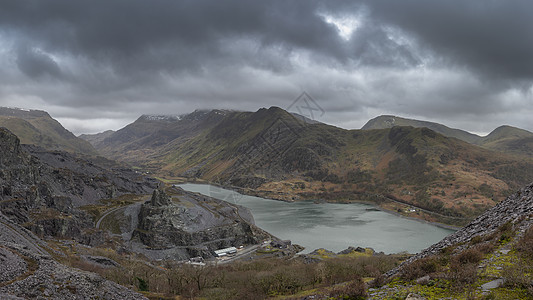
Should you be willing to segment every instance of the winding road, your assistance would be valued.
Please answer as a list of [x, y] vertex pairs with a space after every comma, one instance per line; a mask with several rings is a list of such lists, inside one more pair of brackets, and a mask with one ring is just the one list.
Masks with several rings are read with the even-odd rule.
[[108, 216], [110, 214], [120, 209], [126, 207], [124, 206], [120, 206], [108, 210], [99, 218], [95, 225], [95, 228], [100, 229], [100, 225], [104, 218]]

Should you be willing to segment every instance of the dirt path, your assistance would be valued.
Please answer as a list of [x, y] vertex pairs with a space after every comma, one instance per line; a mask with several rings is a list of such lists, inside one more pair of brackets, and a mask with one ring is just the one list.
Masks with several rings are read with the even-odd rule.
[[25, 229], [21, 228], [16, 228], [18, 227], [7, 220], [6, 221], [3, 216], [0, 219], [0, 240], [7, 241], [27, 246], [32, 250], [40, 254], [45, 255], [50, 255], [39, 243], [37, 238], [30, 233], [25, 231]]
[[127, 207], [125, 206], [120, 206], [108, 210], [99, 218], [95, 225], [95, 228], [100, 229], [100, 225], [101, 223], [104, 219], [106, 217], [112, 213], [122, 208]]

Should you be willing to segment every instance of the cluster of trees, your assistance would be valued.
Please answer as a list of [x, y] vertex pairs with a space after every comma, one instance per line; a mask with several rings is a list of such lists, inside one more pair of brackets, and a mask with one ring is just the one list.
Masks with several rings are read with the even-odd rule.
[[400, 257], [391, 255], [380, 255], [367, 257], [347, 257], [333, 258], [311, 263], [302, 259], [280, 259], [274, 258], [216, 266], [198, 266], [168, 262], [158, 269], [139, 260], [120, 260], [122, 268], [103, 269], [78, 261], [72, 264], [76, 267], [99, 273], [106, 278], [123, 285], [133, 287], [140, 291], [146, 291], [168, 296], [179, 295], [183, 297], [205, 297], [211, 299], [261, 299], [277, 295], [293, 295], [304, 290], [313, 289], [318, 289], [319, 293], [327, 295], [341, 295], [346, 292], [355, 295], [362, 295], [366, 294], [365, 287], [361, 280], [362, 277], [376, 277], [399, 264]]

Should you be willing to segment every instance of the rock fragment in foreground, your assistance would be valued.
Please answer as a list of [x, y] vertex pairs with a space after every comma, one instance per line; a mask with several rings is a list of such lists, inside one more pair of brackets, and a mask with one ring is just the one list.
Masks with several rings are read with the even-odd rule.
[[41, 298], [64, 299], [146, 299], [145, 297], [127, 288], [105, 279], [96, 274], [70, 268], [55, 261], [49, 256], [35, 253], [18, 244], [0, 242], [0, 253], [6, 254], [11, 258], [9, 263], [1, 262], [0, 267], [0, 274], [7, 275], [1, 277], [0, 288], [0, 299], [32, 299]]

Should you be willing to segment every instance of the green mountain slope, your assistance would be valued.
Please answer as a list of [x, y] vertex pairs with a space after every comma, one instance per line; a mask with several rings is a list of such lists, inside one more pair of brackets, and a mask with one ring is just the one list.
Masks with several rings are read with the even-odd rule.
[[[303, 199], [322, 199], [330, 201], [372, 201], [388, 209], [399, 210], [404, 213], [407, 206], [418, 207], [409, 213], [416, 217], [452, 223], [463, 223], [499, 201], [509, 190], [525, 184], [533, 178], [533, 162], [484, 149], [457, 139], [451, 139], [428, 128], [399, 127], [373, 130], [347, 130], [324, 124], [307, 124], [280, 108], [272, 107], [254, 112], [227, 112], [217, 118], [207, 118], [213, 111], [187, 122], [175, 121], [170, 125], [161, 120], [146, 121], [144, 117], [105, 140], [101, 152], [112, 154], [114, 158], [128, 161], [166, 178], [179, 177], [198, 178], [241, 189], [245, 192], [288, 201]], [[149, 131], [137, 122], [153, 124]], [[184, 130], [185, 123], [194, 130]]]
[[22, 144], [31, 144], [39, 146], [49, 150], [62, 150], [72, 152], [77, 152], [85, 154], [93, 155], [97, 154], [96, 150], [86, 141], [79, 138], [66, 129], [58, 122], [50, 116], [47, 112], [35, 110], [28, 110], [0, 107], [0, 127], [5, 127], [18, 136]]
[[146, 163], [152, 161], [154, 156], [159, 155], [161, 151], [170, 144], [174, 143], [182, 143], [197, 135], [206, 128], [210, 128], [231, 112], [222, 110], [204, 111], [206, 110], [198, 110], [194, 112], [186, 115], [160, 116], [144, 115], [140, 117], [134, 122], [119, 130], [108, 134], [102, 139], [102, 134], [96, 135], [84, 135], [80, 137], [89, 141], [93, 140], [93, 144], [98, 151], [108, 157], [114, 159], [119, 159], [133, 164]]
[[383, 115], [370, 120], [361, 128], [362, 130], [391, 128], [395, 126], [411, 126], [417, 128], [421, 127], [425, 127], [444, 135], [448, 137], [452, 137], [457, 138], [466, 142], [476, 144], [481, 140], [481, 137], [463, 130], [451, 128], [441, 124], [432, 122], [403, 118], [395, 116], [387, 115]]
[[480, 144], [483, 148], [491, 149], [497, 151], [519, 155], [533, 156], [533, 133], [525, 130], [509, 126], [502, 126], [497, 128], [483, 139]]
[[487, 136], [483, 137], [473, 134], [463, 130], [450, 128], [444, 125], [432, 122], [409, 119], [393, 116], [386, 115], [379, 116], [367, 122], [362, 128], [362, 130], [391, 128], [394, 126], [410, 126], [418, 128], [423, 127], [433, 130], [448, 137], [453, 137], [472, 144], [478, 145], [484, 148], [496, 151], [504, 152], [509, 154], [533, 157], [533, 133], [525, 130], [505, 125], [497, 128]]

